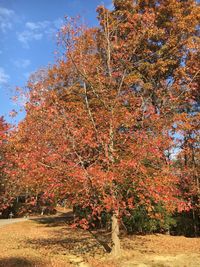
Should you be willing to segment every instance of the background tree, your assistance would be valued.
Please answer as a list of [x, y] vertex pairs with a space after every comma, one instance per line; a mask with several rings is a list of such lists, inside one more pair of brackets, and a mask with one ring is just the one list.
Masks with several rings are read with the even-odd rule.
[[7, 165], [6, 159], [7, 145], [7, 135], [9, 127], [7, 123], [5, 121], [3, 117], [0, 117], [0, 212], [2, 212], [8, 205], [9, 195], [8, 178], [6, 174], [5, 169]]

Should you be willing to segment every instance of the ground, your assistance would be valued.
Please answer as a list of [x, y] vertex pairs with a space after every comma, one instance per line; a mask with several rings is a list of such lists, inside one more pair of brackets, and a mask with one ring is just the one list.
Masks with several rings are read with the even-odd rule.
[[[175, 237], [164, 235], [128, 236], [121, 236], [122, 250], [122, 254], [119, 258], [115, 260], [104, 250], [103, 246], [99, 244], [90, 232], [79, 229], [72, 229], [67, 222], [66, 218], [61, 217], [46, 217], [42, 219], [36, 218], [28, 221], [11, 224], [0, 227], [0, 267], [76, 267], [130, 267], [134, 266], [143, 267], [196, 267], [200, 266], [200, 239], [196, 238]], [[109, 239], [109, 235], [102, 231], [98, 233], [99, 238], [104, 241]]]

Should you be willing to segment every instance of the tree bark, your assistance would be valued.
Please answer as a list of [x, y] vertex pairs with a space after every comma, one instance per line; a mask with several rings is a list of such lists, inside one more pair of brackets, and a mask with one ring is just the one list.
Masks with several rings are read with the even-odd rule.
[[112, 242], [113, 244], [111, 253], [113, 257], [117, 257], [120, 256], [121, 250], [120, 246], [119, 231], [119, 225], [118, 218], [116, 213], [113, 213], [112, 218]]

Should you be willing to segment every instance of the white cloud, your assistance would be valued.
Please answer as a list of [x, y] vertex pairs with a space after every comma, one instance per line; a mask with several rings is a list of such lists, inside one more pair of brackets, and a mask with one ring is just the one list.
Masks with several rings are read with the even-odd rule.
[[31, 63], [29, 59], [17, 59], [19, 60], [14, 60], [13, 63], [15, 66], [15, 67], [20, 68], [27, 68]]
[[25, 48], [29, 48], [29, 42], [32, 41], [37, 40], [41, 40], [43, 36], [43, 34], [42, 33], [38, 33], [33, 31], [24, 30], [26, 31], [20, 32], [22, 33], [17, 33], [18, 42], [19, 40], [23, 45]]
[[36, 23], [30, 22], [28, 22], [25, 24], [26, 28], [27, 28], [31, 30], [35, 30], [38, 29], [38, 25]]
[[41, 22], [27, 22], [25, 25], [27, 29], [35, 31], [33, 30], [40, 30], [45, 29], [51, 24], [50, 21], [43, 21]]
[[6, 8], [0, 7], [0, 16], [10, 16], [14, 14], [14, 11], [12, 10], [10, 10]]
[[4, 34], [8, 29], [9, 31], [12, 27], [15, 16], [15, 12], [13, 10], [2, 7], [0, 7], [0, 29]]
[[17, 33], [17, 35], [18, 41], [22, 43], [25, 48], [29, 48], [29, 44], [31, 41], [35, 41], [40, 40], [45, 36], [52, 36], [56, 31], [63, 23], [63, 20], [59, 18], [53, 21], [49, 21], [47, 20], [35, 22], [30, 21], [26, 22], [24, 31], [20, 32]]
[[7, 83], [10, 77], [8, 74], [7, 75], [5, 71], [1, 66], [0, 69], [0, 85], [5, 84]]

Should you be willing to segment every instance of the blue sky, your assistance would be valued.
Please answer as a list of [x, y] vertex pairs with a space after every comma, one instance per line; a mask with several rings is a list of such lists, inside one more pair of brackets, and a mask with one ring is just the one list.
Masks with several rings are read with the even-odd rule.
[[30, 74], [38, 69], [46, 66], [54, 62], [54, 52], [56, 48], [56, 31], [62, 26], [64, 15], [72, 17], [80, 15], [89, 26], [97, 25], [96, 12], [96, 6], [103, 4], [110, 9], [113, 1], [109, 0], [52, 0], [0, 0], [0, 116], [4, 116], [10, 122], [14, 123], [18, 121], [23, 117], [23, 113], [18, 115], [14, 120], [9, 117], [9, 112], [13, 110], [19, 110], [20, 106], [12, 101], [12, 95], [13, 97], [16, 86], [24, 86]]

